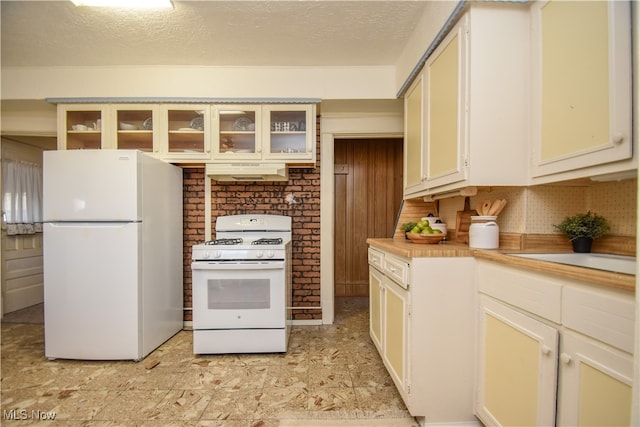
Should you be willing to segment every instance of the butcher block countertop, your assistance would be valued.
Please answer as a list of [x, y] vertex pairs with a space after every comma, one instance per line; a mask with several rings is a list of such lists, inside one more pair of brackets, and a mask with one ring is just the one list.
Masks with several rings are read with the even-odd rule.
[[[437, 244], [415, 244], [408, 240], [399, 238], [370, 238], [366, 240], [369, 245], [399, 256], [410, 258], [423, 257], [473, 257], [540, 272], [553, 274], [561, 277], [583, 281], [635, 293], [636, 283], [636, 276], [594, 269], [519, 257], [508, 255], [519, 251], [484, 250], [476, 249], [470, 249], [467, 244], [455, 242], [444, 242]], [[546, 251], [540, 250], [535, 253], [541, 253]]]

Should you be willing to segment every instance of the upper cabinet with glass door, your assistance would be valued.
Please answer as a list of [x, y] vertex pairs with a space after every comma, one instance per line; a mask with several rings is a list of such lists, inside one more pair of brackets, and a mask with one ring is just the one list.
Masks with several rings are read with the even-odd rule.
[[[158, 125], [158, 107], [148, 104], [137, 105], [133, 104], [113, 105], [112, 114], [116, 117], [108, 125], [112, 127], [111, 131], [115, 136], [115, 148], [120, 149], [136, 149], [156, 156], [160, 155], [159, 133], [154, 129], [154, 124]], [[103, 127], [107, 124], [103, 122]]]
[[315, 104], [287, 104], [249, 105], [228, 104], [212, 106], [213, 133], [213, 154], [212, 158], [214, 162], [223, 162], [231, 160], [239, 160], [295, 164], [301, 166], [315, 163]]
[[264, 159], [308, 163], [315, 162], [315, 105], [305, 104], [275, 104], [262, 106], [263, 116], [263, 143]]
[[167, 161], [180, 162], [195, 160], [207, 160], [211, 158], [210, 139], [210, 109], [208, 105], [198, 104], [177, 104], [175, 105], [163, 105], [160, 110], [161, 122], [166, 127], [162, 129], [164, 144], [162, 158]]
[[262, 157], [261, 150], [261, 107], [258, 105], [237, 105], [232, 104], [223, 106], [214, 106], [212, 114], [214, 141], [213, 148], [213, 156], [215, 160], [236, 159], [259, 159]]
[[103, 125], [108, 119], [108, 106], [103, 104], [77, 104], [73, 105], [59, 105], [58, 112], [58, 149], [97, 149], [108, 148], [108, 138], [103, 131]]

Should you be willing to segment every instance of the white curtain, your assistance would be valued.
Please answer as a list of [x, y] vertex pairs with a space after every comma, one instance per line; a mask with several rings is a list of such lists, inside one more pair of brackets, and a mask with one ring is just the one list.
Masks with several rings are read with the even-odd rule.
[[3, 221], [8, 235], [27, 234], [33, 234], [37, 232], [42, 232], [42, 166], [22, 161], [2, 160], [3, 206]]

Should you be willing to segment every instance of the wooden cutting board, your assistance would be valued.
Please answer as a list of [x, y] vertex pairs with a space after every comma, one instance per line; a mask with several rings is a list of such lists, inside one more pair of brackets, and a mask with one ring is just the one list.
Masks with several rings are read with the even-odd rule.
[[476, 210], [471, 210], [469, 197], [465, 197], [464, 203], [464, 207], [462, 211], [457, 211], [456, 222], [456, 240], [463, 243], [468, 243], [469, 228], [471, 224], [471, 216], [477, 215]]

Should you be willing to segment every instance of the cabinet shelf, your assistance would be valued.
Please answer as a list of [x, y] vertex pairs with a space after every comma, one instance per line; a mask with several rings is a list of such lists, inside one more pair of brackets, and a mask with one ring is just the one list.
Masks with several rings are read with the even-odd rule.
[[220, 131], [220, 134], [223, 135], [255, 135], [255, 131]]
[[270, 133], [273, 135], [306, 135], [306, 131], [271, 131]]

